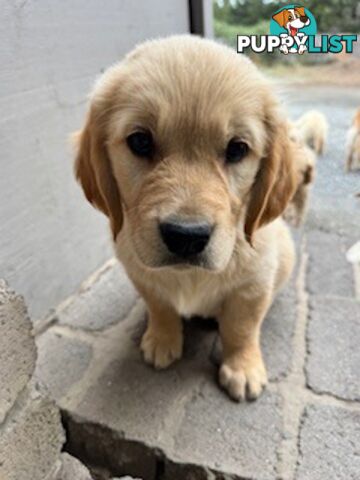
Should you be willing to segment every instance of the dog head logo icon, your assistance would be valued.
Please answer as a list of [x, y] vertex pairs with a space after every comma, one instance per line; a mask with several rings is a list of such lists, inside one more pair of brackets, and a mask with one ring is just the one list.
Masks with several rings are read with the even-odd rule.
[[317, 30], [315, 18], [307, 8], [297, 5], [289, 5], [283, 8], [273, 14], [270, 26], [270, 34], [281, 36], [282, 42], [280, 49], [284, 54], [293, 53], [303, 54], [308, 49], [305, 43], [308, 35], [315, 35]]
[[287, 30], [289, 35], [293, 36], [297, 35], [299, 30], [304, 27], [310, 25], [310, 18], [306, 15], [304, 7], [295, 7], [293, 8], [286, 8], [277, 13], [272, 17], [279, 25]]

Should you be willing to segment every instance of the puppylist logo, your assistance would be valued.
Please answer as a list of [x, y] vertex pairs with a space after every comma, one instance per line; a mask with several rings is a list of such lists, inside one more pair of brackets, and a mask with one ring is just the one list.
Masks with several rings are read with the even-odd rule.
[[353, 53], [353, 45], [357, 40], [357, 35], [353, 34], [341, 35], [319, 35], [316, 44], [315, 42], [317, 27], [316, 21], [313, 15], [307, 8], [295, 4], [291, 4], [280, 9], [275, 12], [270, 21], [270, 35], [237, 35], [237, 49], [238, 53], [243, 53], [249, 49], [256, 53], [268, 52], [271, 53], [277, 49], [284, 54], [303, 54], [307, 51], [309, 53], [339, 53], [343, 51], [349, 53]]

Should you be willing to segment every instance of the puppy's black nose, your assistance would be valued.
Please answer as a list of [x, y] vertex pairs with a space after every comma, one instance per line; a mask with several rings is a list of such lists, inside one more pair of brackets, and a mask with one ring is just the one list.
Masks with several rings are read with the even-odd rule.
[[184, 258], [201, 253], [205, 248], [209, 241], [212, 230], [212, 226], [205, 222], [178, 222], [166, 222], [160, 223], [159, 227], [162, 239], [170, 252]]
[[306, 16], [301, 16], [300, 19], [303, 23], [306, 23], [308, 19], [309, 18], [305, 15]]

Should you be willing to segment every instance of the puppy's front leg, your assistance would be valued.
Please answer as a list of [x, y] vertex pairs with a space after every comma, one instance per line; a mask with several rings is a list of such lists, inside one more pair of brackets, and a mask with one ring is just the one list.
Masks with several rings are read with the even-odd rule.
[[219, 373], [219, 379], [220, 383], [234, 400], [255, 399], [259, 396], [267, 382], [267, 375], [260, 348], [260, 330], [262, 321], [271, 303], [271, 294], [264, 294], [251, 299], [242, 297], [240, 292], [235, 292], [226, 299], [219, 320], [219, 326], [223, 349], [223, 361]]
[[176, 360], [181, 358], [183, 345], [183, 333], [182, 320], [172, 307], [162, 302], [148, 294], [141, 292], [147, 304], [148, 310], [148, 323], [147, 328], [142, 338], [141, 347], [146, 362], [155, 366], [155, 368], [162, 369], [167, 367]]

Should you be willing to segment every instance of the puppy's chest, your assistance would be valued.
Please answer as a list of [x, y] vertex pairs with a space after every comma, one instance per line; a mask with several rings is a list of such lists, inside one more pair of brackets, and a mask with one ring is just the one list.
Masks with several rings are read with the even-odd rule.
[[167, 285], [166, 292], [172, 305], [179, 314], [186, 317], [197, 315], [202, 316], [214, 316], [219, 308], [221, 303], [222, 296], [217, 282], [211, 280], [201, 281], [195, 279], [191, 280], [187, 279], [176, 285]]

